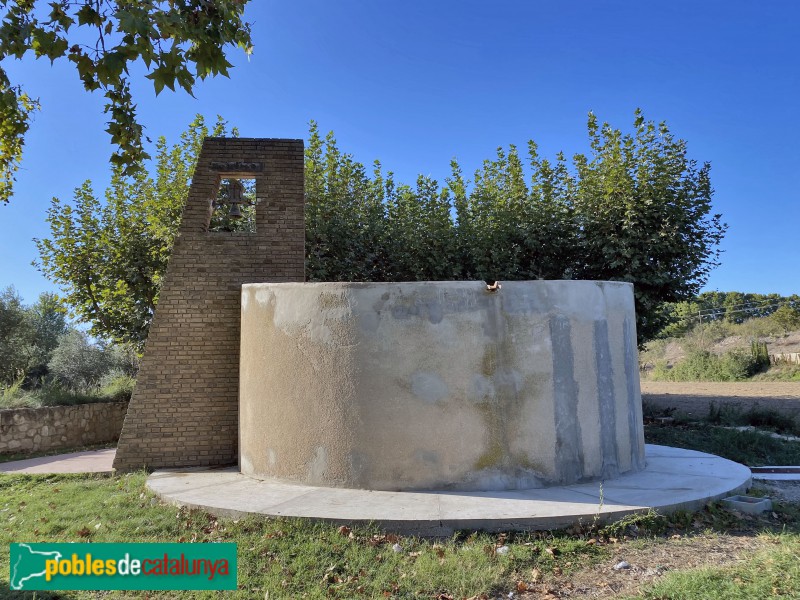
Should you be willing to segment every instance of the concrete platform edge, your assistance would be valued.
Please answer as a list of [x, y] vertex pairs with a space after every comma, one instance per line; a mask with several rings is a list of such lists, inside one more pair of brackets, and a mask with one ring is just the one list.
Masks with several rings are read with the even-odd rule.
[[[429, 537], [448, 536], [457, 530], [522, 531], [559, 529], [581, 522], [608, 522], [652, 508], [664, 514], [682, 510], [695, 510], [726, 496], [745, 492], [751, 485], [750, 470], [742, 465], [711, 455], [693, 451], [647, 445], [648, 465], [654, 465], [655, 472], [644, 471], [605, 482], [606, 498], [618, 497], [602, 506], [592, 484], [496, 493], [410, 492], [382, 492], [301, 486], [251, 479], [233, 469], [194, 469], [157, 471], [148, 478], [147, 486], [168, 504], [202, 510], [220, 516], [239, 518], [250, 514], [276, 518], [308, 518], [334, 524], [375, 524], [385, 531]], [[625, 495], [642, 502], [625, 501]], [[657, 481], [658, 489], [653, 488], [653, 478]], [[356, 511], [365, 518], [353, 517]], [[711, 469], [701, 474], [698, 469]]]

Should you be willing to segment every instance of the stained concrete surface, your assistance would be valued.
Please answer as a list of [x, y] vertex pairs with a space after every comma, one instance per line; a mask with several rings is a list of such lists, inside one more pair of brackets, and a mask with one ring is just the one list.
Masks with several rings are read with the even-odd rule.
[[506, 281], [499, 292], [487, 292], [484, 282], [463, 282], [246, 284], [242, 290], [239, 465], [244, 474], [306, 485], [396, 491], [433, 489], [478, 490], [528, 489], [610, 477], [643, 468], [644, 450], [632, 285], [619, 282], [571, 281]]
[[459, 529], [479, 529], [492, 531], [553, 529], [596, 518], [602, 521], [614, 520], [630, 513], [653, 508], [665, 513], [681, 509], [696, 509], [711, 501], [748, 490], [751, 482], [750, 471], [747, 467], [719, 457], [699, 452], [662, 446], [646, 445], [646, 469], [605, 481], [537, 489], [485, 492], [456, 492], [452, 491], [400, 492], [359, 490], [301, 485], [255, 479], [242, 474], [235, 469], [158, 470], [149, 477], [146, 485], [165, 501], [228, 516], [259, 514], [276, 517], [306, 517], [337, 523], [376, 523], [388, 531], [433, 536], [446, 536]]

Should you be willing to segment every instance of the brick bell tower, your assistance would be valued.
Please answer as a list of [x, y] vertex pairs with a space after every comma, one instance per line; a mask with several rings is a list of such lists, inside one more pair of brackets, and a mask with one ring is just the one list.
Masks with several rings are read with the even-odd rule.
[[[299, 282], [304, 280], [304, 156], [302, 140], [239, 138], [206, 138], [202, 147], [148, 337], [136, 385], [124, 423], [114, 463], [116, 470], [129, 471], [144, 467], [153, 468], [233, 464], [237, 462], [240, 313], [241, 286], [245, 283], [272, 282]], [[213, 204], [223, 180], [255, 180], [255, 231], [212, 231], [210, 227]]]

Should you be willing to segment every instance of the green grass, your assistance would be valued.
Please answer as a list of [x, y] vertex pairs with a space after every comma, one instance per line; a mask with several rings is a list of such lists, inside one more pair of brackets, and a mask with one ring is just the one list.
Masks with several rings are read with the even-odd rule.
[[800, 365], [796, 364], [779, 363], [771, 366], [767, 371], [756, 375], [751, 379], [754, 381], [779, 381], [800, 382]]
[[692, 600], [696, 599], [711, 600], [747, 600], [767, 598], [800, 598], [800, 559], [800, 537], [794, 534], [785, 534], [772, 537], [772, 547], [755, 553], [740, 564], [731, 567], [719, 568], [710, 567], [682, 572], [667, 573], [660, 581], [644, 590], [642, 594], [635, 597], [651, 600]]
[[758, 431], [740, 431], [718, 427], [705, 423], [688, 423], [666, 427], [645, 425], [645, 441], [649, 443], [689, 449], [710, 453], [750, 466], [781, 465], [800, 465], [800, 442], [785, 441], [773, 438], [766, 433]]
[[[144, 473], [114, 477], [88, 475], [0, 476], [0, 578], [0, 597], [25, 598], [8, 590], [8, 544], [12, 542], [57, 542], [80, 541], [105, 542], [200, 542], [233, 541], [239, 545], [239, 591], [221, 594], [233, 598], [263, 598], [268, 590], [271, 598], [430, 598], [444, 592], [459, 598], [485, 593], [510, 592], [517, 578], [529, 573], [534, 566], [545, 574], [557, 567], [565, 572], [608, 556], [605, 547], [587, 543], [583, 536], [541, 534], [515, 535], [465, 534], [441, 541], [381, 535], [376, 529], [360, 528], [342, 532], [335, 526], [300, 520], [280, 520], [263, 518], [219, 519], [200, 511], [192, 511], [161, 505], [144, 488]], [[180, 597], [218, 597], [219, 592], [180, 593]], [[102, 598], [136, 597], [135, 593], [104, 592]], [[98, 598], [92, 592], [70, 592], [66, 598]], [[511, 552], [499, 556], [494, 550], [498, 544], [508, 544]], [[150, 593], [148, 598], [174, 598], [175, 592]], [[404, 552], [393, 552], [393, 543], [400, 543]]]
[[131, 377], [121, 376], [112, 379], [104, 385], [81, 390], [71, 390], [51, 381], [42, 386], [31, 390], [23, 389], [21, 379], [9, 386], [0, 388], [0, 409], [23, 408], [36, 408], [48, 406], [70, 405], [91, 403], [96, 402], [129, 401], [136, 381]]
[[[351, 530], [298, 519], [218, 518], [204, 512], [162, 505], [145, 487], [145, 472], [119, 476], [83, 475], [0, 475], [0, 598], [59, 598], [80, 599], [144, 597], [138, 592], [83, 592], [22, 594], [8, 590], [8, 545], [13, 542], [219, 542], [237, 542], [239, 555], [238, 590], [234, 592], [149, 592], [147, 598], [265, 598], [333, 598], [461, 598], [506, 595], [536, 569], [547, 577], [557, 573], [561, 581], [600, 562], [612, 564], [624, 544], [627, 556], [651, 544], [670, 544], [676, 536], [684, 544], [708, 532], [767, 537], [766, 548], [734, 566], [668, 573], [637, 596], [646, 599], [800, 597], [800, 506], [776, 504], [776, 515], [740, 518], [713, 504], [700, 512], [680, 512], [665, 517], [652, 512], [627, 517], [605, 526], [589, 523], [561, 532], [490, 534], [463, 531], [444, 541], [385, 535], [373, 527], [355, 527]], [[704, 423], [645, 428], [647, 441], [712, 452], [748, 464], [800, 463], [800, 443], [776, 440], [757, 432], [738, 432]], [[509, 553], [501, 556], [494, 551], [500, 544], [509, 546]], [[402, 546], [403, 552], [393, 552], [395, 542]]]

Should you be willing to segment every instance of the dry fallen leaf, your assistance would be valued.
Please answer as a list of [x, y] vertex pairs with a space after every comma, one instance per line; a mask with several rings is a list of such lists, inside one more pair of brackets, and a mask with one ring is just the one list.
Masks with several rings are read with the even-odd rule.
[[538, 583], [542, 578], [542, 574], [540, 570], [536, 568], [533, 568], [531, 572], [531, 578], [534, 583]]
[[351, 528], [348, 527], [343, 525], [338, 528], [338, 533], [344, 536], [349, 536], [351, 532]]
[[77, 531], [77, 535], [81, 537], [85, 538], [90, 536], [92, 532], [87, 527], [83, 527], [83, 528]]
[[518, 581], [516, 585], [516, 589], [518, 593], [520, 593], [528, 591], [528, 587], [526, 583], [523, 581]]

